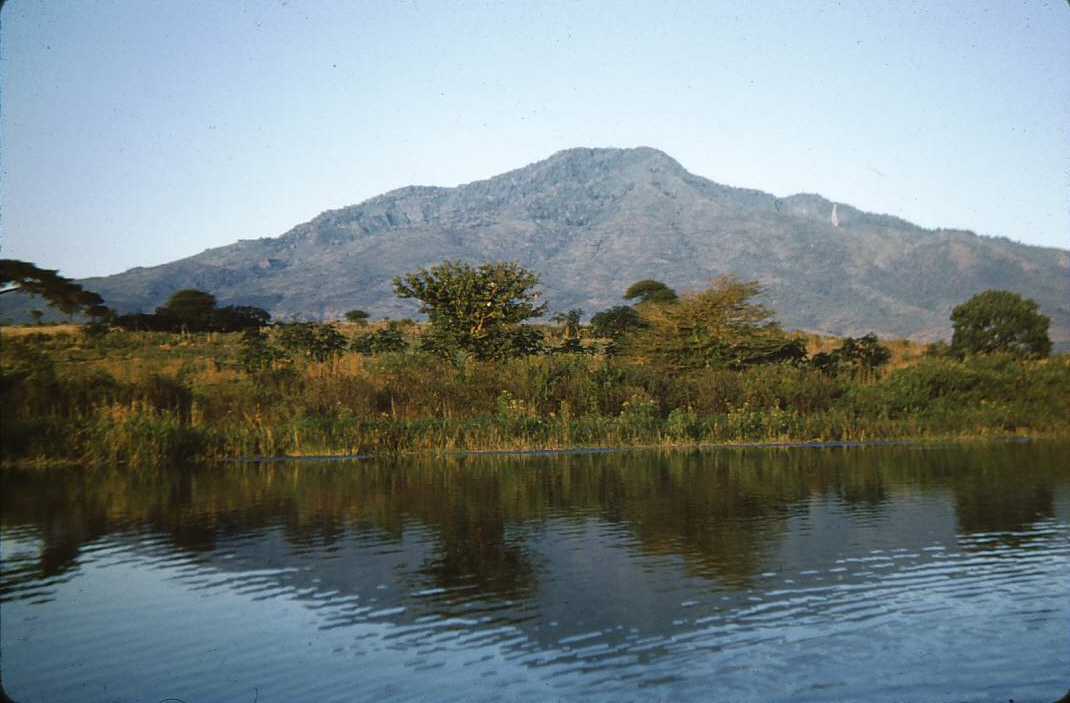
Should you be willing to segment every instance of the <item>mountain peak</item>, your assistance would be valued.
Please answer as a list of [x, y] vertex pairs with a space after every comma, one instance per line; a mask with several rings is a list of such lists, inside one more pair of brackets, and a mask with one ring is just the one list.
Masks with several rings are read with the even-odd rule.
[[598, 167], [609, 169], [639, 166], [676, 171], [686, 173], [682, 166], [666, 153], [648, 146], [640, 146], [628, 148], [604, 147], [595, 148], [575, 147], [559, 151], [542, 161], [531, 164], [528, 168], [544, 166], [560, 166], [566, 164], [575, 166]]
[[[354, 205], [325, 212], [280, 237], [244, 241], [164, 265], [93, 280], [85, 284], [120, 311], [153, 309], [179, 288], [198, 288], [214, 293], [222, 303], [258, 305], [278, 317], [338, 318], [346, 309], [363, 308], [374, 315], [413, 316], [415, 308], [393, 296], [391, 277], [452, 258], [467, 261], [512, 260], [538, 273], [553, 311], [581, 307], [589, 314], [621, 303], [622, 292], [634, 281], [653, 277], [679, 290], [699, 289], [721, 273], [758, 280], [768, 287], [767, 301], [786, 327], [853, 336], [868, 333], [929, 339], [950, 334], [950, 308], [983, 289], [1004, 288], [1032, 297], [1052, 319], [1052, 338], [1070, 340], [1070, 282], [1065, 266], [1070, 254], [962, 233], [926, 230], [891, 216], [862, 212], [844, 203], [805, 193], [784, 198], [719, 184], [690, 173], [662, 150], [644, 146], [629, 148], [572, 148], [509, 172], [452, 188], [404, 187]], [[33, 301], [22, 303], [21, 314], [10, 307], [17, 296], [5, 296], [0, 311], [28, 317]]]

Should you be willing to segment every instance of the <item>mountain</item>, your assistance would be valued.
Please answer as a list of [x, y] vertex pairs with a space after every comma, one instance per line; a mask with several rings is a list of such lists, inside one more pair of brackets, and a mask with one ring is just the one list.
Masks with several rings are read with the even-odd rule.
[[[539, 273], [552, 311], [581, 307], [589, 314], [621, 302], [622, 293], [633, 281], [653, 277], [681, 290], [703, 288], [711, 278], [726, 272], [767, 285], [766, 299], [786, 327], [839, 335], [877, 334], [926, 340], [950, 336], [949, 311], [975, 293], [988, 288], [1009, 289], [1035, 299], [1052, 319], [1052, 340], [1070, 340], [1070, 251], [1025, 245], [957, 230], [927, 230], [892, 216], [870, 213], [808, 193], [782, 198], [758, 191], [725, 186], [692, 174], [666, 154], [648, 147], [629, 149], [570, 149], [514, 171], [454, 188], [406, 187], [342, 209], [328, 211], [276, 238], [244, 240], [168, 264], [79, 281], [119, 311], [152, 310], [180, 288], [211, 290], [223, 304], [252, 304], [268, 309], [276, 319], [294, 316], [333, 320], [352, 307], [368, 310], [373, 316], [414, 317], [415, 305], [393, 298], [391, 277], [450, 258], [471, 261], [514, 260]], [[0, 318], [26, 312], [28, 303], [4, 297]]]

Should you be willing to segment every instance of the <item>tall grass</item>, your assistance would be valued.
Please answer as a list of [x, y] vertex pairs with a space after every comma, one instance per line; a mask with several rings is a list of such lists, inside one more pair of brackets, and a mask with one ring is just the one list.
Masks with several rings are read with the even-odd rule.
[[879, 374], [830, 376], [813, 369], [786, 365], [756, 367], [740, 371], [707, 368], [669, 376], [619, 359], [581, 354], [553, 354], [498, 362], [448, 361], [418, 353], [395, 353], [366, 357], [352, 352], [322, 364], [305, 360], [252, 375], [239, 371], [237, 335], [175, 335], [160, 333], [113, 333], [98, 341], [75, 334], [7, 336], [0, 347], [0, 456], [6, 462], [73, 462], [149, 464], [256, 456], [327, 454], [349, 455], [462, 450], [501, 450], [643, 445], [676, 446], [728, 443], [855, 440], [903, 438], [1070, 434], [1070, 358], [1026, 362], [1007, 357], [976, 358], [964, 362], [903, 352], [899, 366]]

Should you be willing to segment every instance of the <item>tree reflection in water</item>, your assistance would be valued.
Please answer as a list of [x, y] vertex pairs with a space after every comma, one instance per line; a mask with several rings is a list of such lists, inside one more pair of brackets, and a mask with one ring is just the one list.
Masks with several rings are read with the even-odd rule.
[[427, 532], [435, 546], [415, 571], [429, 586], [441, 589], [476, 588], [486, 597], [523, 598], [537, 589], [539, 568], [527, 542], [550, 519], [580, 522], [593, 519], [619, 524], [632, 533], [642, 553], [680, 557], [690, 574], [726, 585], [743, 586], [759, 572], [792, 515], [806, 513], [811, 500], [832, 497], [851, 509], [879, 512], [894, 491], [949, 491], [953, 497], [960, 533], [994, 533], [1010, 541], [1030, 523], [1053, 516], [1055, 484], [1067, 476], [1050, 471], [1059, 461], [1060, 446], [1001, 444], [968, 448], [754, 449], [680, 453], [632, 452], [530, 457], [481, 457], [365, 463], [315, 462], [141, 471], [123, 469], [7, 472], [2, 500], [4, 530], [30, 529], [41, 542], [37, 574], [47, 579], [77, 567], [81, 547], [111, 533], [133, 530], [165, 534], [176, 549], [211, 554], [221, 539], [280, 527], [292, 549], [329, 548], [357, 533], [372, 531], [400, 542], [414, 525]]

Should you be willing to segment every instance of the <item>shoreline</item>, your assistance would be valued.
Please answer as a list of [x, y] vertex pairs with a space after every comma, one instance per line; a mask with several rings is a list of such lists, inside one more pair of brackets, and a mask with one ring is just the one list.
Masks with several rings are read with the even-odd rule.
[[[440, 448], [409, 450], [390, 453], [342, 454], [319, 453], [237, 457], [156, 464], [115, 462], [109, 466], [135, 471], [147, 467], [174, 467], [182, 465], [193, 467], [224, 467], [232, 465], [262, 465], [288, 463], [338, 463], [409, 459], [485, 457], [525, 458], [581, 456], [621, 454], [633, 452], [704, 452], [728, 450], [862, 449], [892, 447], [926, 449], [964, 445], [991, 444], [1023, 444], [1070, 441], [1070, 433], [1044, 433], [1027, 435], [1015, 434], [984, 436], [937, 436], [864, 440], [813, 440], [753, 442], [646, 444], [592, 447], [588, 446], [537, 448], [452, 450]], [[0, 463], [0, 476], [5, 471], [71, 469], [81, 467], [99, 467], [108, 463], [52, 458], [25, 458], [14, 461], [6, 460]]]

